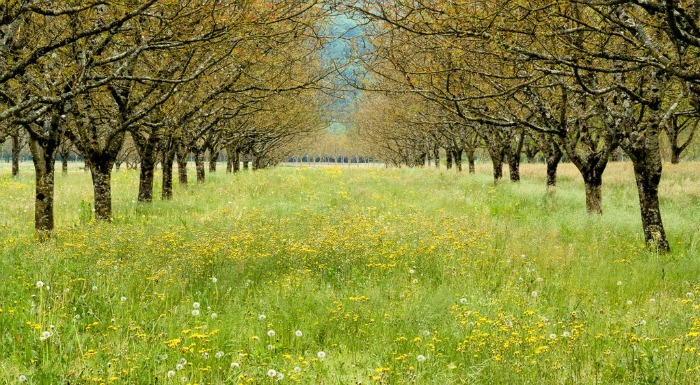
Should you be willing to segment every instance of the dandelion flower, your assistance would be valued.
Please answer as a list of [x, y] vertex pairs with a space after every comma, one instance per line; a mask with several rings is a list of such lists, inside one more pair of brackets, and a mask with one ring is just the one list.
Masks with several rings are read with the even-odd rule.
[[300, 330], [296, 330], [294, 334], [295, 334], [296, 337], [301, 337], [303, 336], [303, 332]]
[[416, 358], [419, 363], [421, 363], [425, 361], [426, 361], [427, 358], [423, 355], [421, 354], [416, 357]]
[[23, 375], [19, 375], [17, 379], [19, 383], [20, 382], [25, 382], [27, 381], [27, 377], [26, 376], [22, 374]]
[[214, 319], [218, 318], [218, 314], [216, 313], [211, 313], [210, 317], [213, 319]]
[[542, 283], [544, 279], [542, 277], [538, 277], [537, 280], [537, 282], [541, 283], [541, 281]]
[[550, 339], [556, 339], [557, 335], [555, 333], [551, 333], [549, 336]]
[[183, 365], [187, 364], [187, 360], [185, 358], [181, 358], [179, 361], [179, 364]]
[[215, 355], [216, 358], [218, 359], [222, 358], [225, 354], [223, 351], [218, 351]]
[[626, 303], [628, 304], [626, 305], [632, 305], [633, 303], [633, 301], [632, 300], [628, 300]]
[[207, 359], [209, 358], [209, 354], [208, 352], [204, 352], [202, 355], [203, 359]]
[[686, 292], [686, 297], [689, 298], [690, 298], [694, 297], [694, 293], [690, 292], [688, 292], [687, 294]]
[[258, 317], [259, 321], [260, 319], [261, 321], [266, 319], [266, 318], [265, 314], [260, 314]]
[[92, 286], [92, 291], [97, 291], [98, 289], [99, 288], [95, 285]]
[[216, 277], [212, 277], [211, 280], [213, 283], [217, 283], [217, 281], [218, 281]]
[[562, 337], [566, 338], [570, 337], [570, 333], [568, 331], [564, 331], [562, 334]]
[[177, 364], [176, 365], [176, 370], [178, 370], [178, 371], [183, 369], [184, 367], [184, 365], [179, 363]]
[[533, 298], [537, 298], [538, 294], [538, 292], [537, 291], [533, 291], [532, 290], [531, 295]]
[[277, 373], [277, 371], [273, 369], [269, 369], [267, 372], [267, 375], [270, 377], [276, 377]]
[[468, 300], [467, 302], [467, 298], [460, 298], [459, 302], [462, 304], [467, 304]]
[[617, 285], [620, 286], [622, 285], [622, 281], [617, 281]]
[[237, 362], [232, 362], [230, 366], [232, 370], [235, 370], [240, 368], [240, 364]]
[[175, 371], [173, 370], [171, 370], [167, 372], [167, 377], [170, 378], [174, 377], [175, 375]]
[[326, 353], [324, 351], [320, 351], [317, 353], [317, 357], [321, 360], [325, 359], [326, 357]]
[[413, 284], [417, 284], [418, 283], [418, 279], [413, 279], [412, 282]]
[[192, 313], [193, 316], [199, 316], [200, 314], [199, 310], [195, 309], [193, 309], [191, 313]]
[[656, 301], [656, 299], [655, 298], [651, 298], [650, 301], [650, 303], [654, 304]]
[[36, 287], [40, 289], [45, 285], [43, 281], [37, 281], [36, 283]]
[[198, 302], [194, 302], [192, 305], [193, 308], [195, 309], [199, 309], [200, 307], [200, 303]]
[[121, 302], [124, 302], [128, 299], [124, 296], [123, 296], [120, 298]]
[[49, 331], [44, 331], [41, 333], [40, 340], [43, 341], [50, 338], [52, 335], [53, 334]]
[[415, 270], [414, 269], [410, 269], [409, 272], [409, 274], [414, 274], [415, 272]]
[[294, 372], [297, 373], [301, 372], [302, 370], [299, 366], [295, 366], [293, 369]]
[[284, 374], [282, 372], [278, 372], [276, 377], [277, 381], [280, 381], [284, 379]]
[[270, 337], [274, 337], [276, 333], [275, 331], [271, 329], [272, 330], [268, 330], [267, 335]]

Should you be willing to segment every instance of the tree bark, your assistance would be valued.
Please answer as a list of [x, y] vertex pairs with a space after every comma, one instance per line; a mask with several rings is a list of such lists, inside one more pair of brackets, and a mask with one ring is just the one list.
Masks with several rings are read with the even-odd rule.
[[455, 149], [453, 153], [453, 159], [456, 166], [457, 171], [460, 172], [462, 171], [462, 160], [463, 150], [461, 149]]
[[154, 172], [157, 161], [157, 146], [160, 140], [156, 135], [152, 134], [147, 138], [140, 137], [138, 133], [134, 133], [132, 136], [140, 157], [140, 174], [139, 183], [138, 202], [145, 203], [151, 203], [153, 199]]
[[30, 148], [35, 170], [35, 229], [40, 239], [46, 239], [54, 228], [54, 189], [55, 167], [55, 156], [58, 147], [56, 141], [50, 140], [43, 140], [30, 136]]
[[468, 164], [469, 174], [475, 174], [475, 152], [474, 148], [468, 148], [466, 151], [467, 161], [468, 159]]
[[176, 152], [173, 150], [167, 150], [163, 152], [163, 158], [162, 163], [163, 167], [162, 174], [162, 187], [161, 200], [171, 200], [173, 196], [173, 169]]
[[195, 149], [193, 150], [194, 154], [195, 161], [197, 180], [198, 183], [205, 183], [205, 175], [204, 154], [204, 150]]
[[520, 180], [519, 165], [520, 167], [520, 158], [519, 154], [515, 154], [511, 153], [508, 157], [509, 172], [510, 182], [519, 182]]
[[19, 130], [11, 135], [12, 143], [11, 151], [12, 167], [12, 176], [19, 176], [19, 157], [21, 149], [20, 136]]
[[546, 162], [547, 184], [547, 191], [552, 191], [556, 188], [557, 182], [557, 174], [558, 166], [562, 158], [563, 154], [560, 148], [554, 144], [550, 144], [548, 153], [546, 155]]
[[212, 172], [216, 172], [217, 168], [217, 163], [219, 156], [220, 152], [213, 152], [215, 153], [210, 153], [209, 166], [209, 172], [214, 173]]
[[94, 159], [90, 162], [91, 168], [90, 168], [94, 189], [95, 219], [99, 221], [111, 221], [112, 219], [111, 181], [111, 175], [113, 163], [113, 159]]
[[658, 127], [654, 126], [643, 133], [644, 137], [637, 141], [631, 141], [625, 144], [623, 148], [632, 161], [637, 185], [643, 229], [645, 241], [650, 249], [664, 253], [670, 252], [670, 246], [666, 236], [662, 220], [659, 203], [658, 188], [662, 172], [662, 165]]
[[446, 167], [448, 170], [452, 169], [453, 163], [453, 157], [452, 150], [450, 149], [446, 149]]
[[589, 175], [584, 175], [585, 192], [586, 200], [586, 209], [589, 214], [602, 214], [602, 180], [599, 176]]
[[178, 176], [178, 182], [181, 187], [187, 187], [188, 183], [188, 178], [187, 167], [189, 152], [185, 145], [179, 145], [177, 151]]
[[491, 156], [492, 163], [493, 167], [493, 171], [494, 183], [496, 183], [502, 179], [503, 175], [503, 161], [502, 156]]

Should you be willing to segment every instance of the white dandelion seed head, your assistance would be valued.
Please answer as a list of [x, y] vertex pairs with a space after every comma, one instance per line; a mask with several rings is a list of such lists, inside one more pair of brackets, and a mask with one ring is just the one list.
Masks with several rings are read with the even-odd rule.
[[544, 279], [542, 277], [538, 277], [537, 280], [537, 282], [541, 282], [539, 283], [543, 282]]
[[223, 357], [224, 357], [225, 353], [223, 351], [219, 351], [215, 354], [215, 358], [219, 359]]
[[218, 281], [216, 277], [212, 277], [211, 280], [213, 283], [217, 283], [217, 281]]
[[179, 360], [179, 364], [183, 365], [187, 364], [188, 361], [184, 358], [182, 358]]
[[194, 302], [192, 305], [193, 308], [195, 309], [199, 309], [200, 307], [200, 303], [198, 302]]
[[27, 377], [24, 375], [22, 374], [18, 376], [17, 381], [20, 382], [25, 382], [27, 381]]
[[204, 352], [202, 355], [203, 359], [207, 359], [209, 358], [209, 354], [208, 352]]
[[296, 330], [294, 334], [295, 334], [296, 337], [301, 337], [303, 336], [303, 332], [300, 330]]
[[44, 282], [39, 280], [39, 281], [36, 282], [36, 287], [40, 289], [45, 286]]
[[686, 292], [686, 297], [688, 298], [692, 298], [694, 297], [694, 293], [690, 292], [688, 292], [687, 294]]
[[656, 299], [655, 298], [651, 298], [650, 301], [650, 303], [654, 304], [656, 301]]
[[415, 270], [414, 269], [410, 269], [409, 272], [409, 274], [414, 274], [415, 272]]
[[91, 291], [97, 291], [98, 289], [99, 288], [95, 285], [93, 285], [91, 289], [93, 290]]
[[460, 298], [459, 302], [462, 304], [467, 304], [468, 301], [467, 298]]
[[128, 299], [124, 296], [123, 296], [120, 298], [121, 302], [124, 302]]
[[175, 375], [175, 371], [173, 370], [169, 370], [167, 373], [167, 377], [170, 378], [174, 377]]
[[536, 291], [532, 291], [531, 293], [531, 297], [536, 298], [537, 298], [538, 294], [538, 292]]
[[549, 336], [550, 339], [556, 339], [557, 335], [555, 333], [551, 333]]
[[620, 286], [622, 285], [622, 281], [617, 281], [617, 285]]
[[194, 308], [191, 312], [192, 315], [195, 316], [199, 316], [200, 314], [199, 310], [195, 309]]
[[43, 331], [40, 336], [40, 340], [43, 341], [49, 339], [51, 336], [52, 338], [53, 333], [49, 331]]
[[184, 365], [179, 363], [177, 364], [176, 365], [176, 370], [178, 370], [178, 371], [183, 369], [184, 367]]
[[230, 366], [233, 370], [240, 368], [240, 364], [237, 362], [232, 362]]
[[294, 372], [297, 373], [301, 372], [302, 370], [299, 366], [295, 366], [293, 369]]
[[258, 317], [259, 321], [260, 319], [261, 321], [266, 319], [266, 315], [264, 314], [260, 314]]
[[276, 333], [273, 329], [267, 331], [267, 335], [270, 337], [274, 337], [276, 334]]
[[326, 357], [326, 353], [324, 351], [320, 351], [317, 353], [317, 357], [321, 360], [325, 359]]
[[633, 303], [633, 301], [631, 300], [629, 300], [625, 303], [628, 305], [632, 305]]
[[214, 319], [218, 318], [218, 314], [216, 313], [211, 313], [210, 317], [213, 319]]
[[413, 284], [417, 284], [418, 283], [418, 279], [415, 279], [415, 278], [411, 281]]
[[277, 373], [277, 371], [273, 369], [269, 369], [267, 372], [267, 375], [270, 377], [276, 377]]
[[562, 334], [562, 337], [566, 338], [570, 337], [570, 333], [568, 331], [564, 331]]
[[277, 373], [276, 380], [279, 381], [283, 380], [284, 378], [284, 374], [282, 372], [278, 372], [280, 373]]
[[422, 362], [426, 361], [427, 358], [424, 355], [420, 354], [416, 357], [416, 358], [418, 362], [419, 362], [423, 363]]

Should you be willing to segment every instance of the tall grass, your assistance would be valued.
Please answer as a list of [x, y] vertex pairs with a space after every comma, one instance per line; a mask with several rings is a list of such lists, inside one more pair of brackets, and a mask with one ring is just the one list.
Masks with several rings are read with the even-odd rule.
[[56, 235], [46, 243], [36, 244], [32, 230], [33, 176], [28, 168], [15, 180], [4, 167], [0, 173], [0, 383], [188, 383], [417, 384], [669, 383], [692, 384], [700, 383], [700, 227], [700, 175], [698, 162], [666, 168], [661, 188], [662, 210], [674, 254], [660, 256], [644, 248], [633, 177], [628, 164], [612, 163], [604, 179], [603, 216], [587, 216], [581, 180], [571, 165], [563, 165], [557, 194], [545, 194], [542, 165], [523, 165], [523, 182], [493, 184], [486, 164], [474, 175], [423, 169], [280, 168], [234, 175], [210, 174], [205, 184], [176, 189], [173, 202], [135, 203], [139, 174], [122, 170], [114, 174], [114, 222], [106, 225], [91, 220], [91, 191], [89, 175], [75, 169], [56, 180]]

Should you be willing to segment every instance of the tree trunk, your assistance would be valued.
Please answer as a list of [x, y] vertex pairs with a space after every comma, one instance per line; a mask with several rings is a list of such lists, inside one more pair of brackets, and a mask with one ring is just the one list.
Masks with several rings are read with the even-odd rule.
[[491, 157], [493, 168], [494, 183], [496, 183], [502, 179], [503, 175], [503, 160], [501, 156], [491, 156]]
[[12, 162], [12, 176], [19, 176], [19, 157], [21, 149], [20, 142], [20, 135], [19, 130], [11, 136], [12, 142], [11, 154]]
[[462, 160], [463, 150], [461, 149], [455, 149], [453, 155], [453, 159], [456, 166], [458, 172], [462, 172]]
[[678, 164], [680, 163], [681, 155], [683, 149], [682, 149], [678, 147], [671, 146], [671, 163], [674, 164]]
[[65, 175], [68, 173], [68, 157], [66, 154], [62, 154], [61, 159], [62, 157], [62, 174]]
[[94, 199], [95, 219], [103, 221], [112, 221], [111, 191], [111, 174], [113, 161], [108, 159], [94, 159], [90, 162], [94, 193]]
[[232, 157], [232, 161], [233, 171], [235, 173], [239, 172], [241, 167], [240, 162], [240, 152], [236, 150], [234, 152], [233, 150], [231, 157]]
[[171, 200], [173, 196], [173, 169], [176, 152], [173, 150], [164, 150], [163, 153], [163, 158], [162, 163], [163, 167], [162, 174], [162, 189], [161, 200]]
[[467, 155], [468, 164], [469, 174], [475, 174], [475, 152], [473, 148], [471, 148], [466, 150], [466, 157]]
[[662, 172], [662, 164], [660, 148], [658, 127], [653, 127], [646, 132], [643, 140], [632, 145], [623, 147], [633, 163], [638, 192], [643, 229], [645, 241], [649, 248], [664, 253], [670, 252], [670, 246], [666, 236], [660, 212], [658, 192], [658, 188]]
[[440, 167], [440, 149], [439, 147], [435, 147], [433, 151], [434, 161], [435, 168], [439, 169]]
[[187, 187], [188, 183], [188, 178], [187, 167], [189, 152], [184, 145], [178, 146], [177, 153], [178, 175], [178, 182], [181, 187]]
[[243, 162], [242, 160], [243, 168], [244, 170], [248, 170], [249, 168], [249, 163], [248, 159], [244, 157]]
[[586, 207], [588, 214], [602, 214], [602, 175], [589, 170], [588, 172], [582, 173], [585, 186]]
[[205, 175], [204, 154], [204, 150], [194, 149], [194, 154], [196, 170], [197, 180], [198, 183], [205, 183]]
[[216, 172], [217, 167], [217, 163], [219, 156], [220, 152], [211, 153], [210, 151], [209, 168], [209, 172], [211, 173]]
[[452, 169], [453, 163], [453, 157], [451, 149], [447, 149], [446, 152], [446, 167], [448, 170]]
[[141, 162], [139, 183], [138, 202], [149, 203], [153, 201], [153, 190], [155, 163], [155, 151], [146, 151], [148, 152], [141, 155]]
[[54, 228], [54, 188], [55, 166], [55, 158], [57, 147], [54, 141], [50, 140], [40, 140], [30, 137], [30, 148], [35, 170], [35, 229], [40, 239], [46, 239]]
[[519, 154], [514, 154], [510, 153], [508, 157], [509, 173], [511, 183], [512, 182], [519, 182], [520, 180], [519, 165], [520, 167], [520, 158]]
[[552, 191], [556, 188], [557, 180], [557, 175], [558, 165], [560, 162], [563, 155], [562, 151], [556, 145], [552, 144], [550, 151], [546, 155], [546, 162], [547, 184], [547, 191]]

